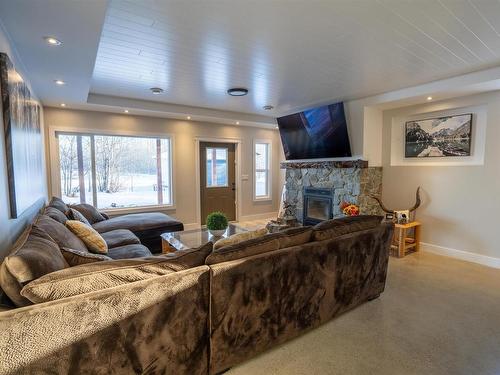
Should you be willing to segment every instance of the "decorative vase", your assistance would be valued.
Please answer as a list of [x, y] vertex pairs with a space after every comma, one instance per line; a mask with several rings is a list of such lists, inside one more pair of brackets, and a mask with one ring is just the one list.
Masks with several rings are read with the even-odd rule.
[[220, 230], [216, 230], [208, 229], [209, 232], [212, 236], [217, 237], [222, 237], [225, 233], [227, 228]]

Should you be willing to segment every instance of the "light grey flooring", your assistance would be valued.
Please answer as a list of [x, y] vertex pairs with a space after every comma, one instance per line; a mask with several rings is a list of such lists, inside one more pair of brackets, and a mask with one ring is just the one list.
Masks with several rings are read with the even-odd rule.
[[226, 374], [235, 375], [256, 374], [260, 375], [367, 374], [371, 375], [408, 374], [457, 374], [472, 375], [487, 374], [500, 375], [500, 270], [422, 252], [399, 259], [391, 258], [386, 290], [379, 299], [367, 303], [298, 338], [271, 350], [232, 369]]

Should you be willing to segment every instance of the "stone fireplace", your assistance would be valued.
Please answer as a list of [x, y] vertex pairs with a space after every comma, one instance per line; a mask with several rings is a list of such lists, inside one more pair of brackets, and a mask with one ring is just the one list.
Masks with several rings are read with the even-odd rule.
[[283, 204], [284, 220], [296, 220], [305, 225], [311, 225], [326, 219], [344, 216], [339, 207], [341, 202], [346, 201], [359, 205], [361, 214], [383, 214], [378, 204], [370, 195], [381, 196], [382, 176], [382, 167], [368, 167], [368, 162], [361, 160], [353, 161], [328, 161], [316, 162], [312, 161], [300, 162], [281, 162], [281, 168], [286, 170]]

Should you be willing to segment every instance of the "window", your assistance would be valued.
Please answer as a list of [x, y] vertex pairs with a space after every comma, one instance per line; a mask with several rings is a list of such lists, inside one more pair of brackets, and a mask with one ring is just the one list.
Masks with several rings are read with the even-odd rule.
[[206, 179], [207, 177], [206, 186], [209, 187], [228, 187], [228, 148], [214, 148], [206, 147], [206, 160], [207, 164], [206, 169]]
[[270, 167], [271, 143], [268, 141], [256, 141], [254, 144], [254, 199], [258, 200], [261, 199], [271, 199], [271, 194]]
[[97, 135], [69, 133], [57, 133], [59, 148], [59, 163], [61, 183], [61, 194], [64, 201], [70, 203], [89, 203], [100, 209], [124, 208], [172, 204], [171, 140], [167, 138]]

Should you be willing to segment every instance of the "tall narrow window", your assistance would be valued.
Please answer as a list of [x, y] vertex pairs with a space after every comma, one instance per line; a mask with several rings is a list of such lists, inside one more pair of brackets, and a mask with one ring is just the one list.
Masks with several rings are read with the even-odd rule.
[[169, 138], [158, 138], [66, 133], [58, 133], [61, 186], [62, 199], [69, 203], [89, 203], [100, 209], [122, 208], [172, 204], [171, 142]]
[[270, 175], [271, 143], [267, 141], [256, 141], [254, 144], [254, 199], [258, 200], [261, 199], [271, 199], [271, 180]]

